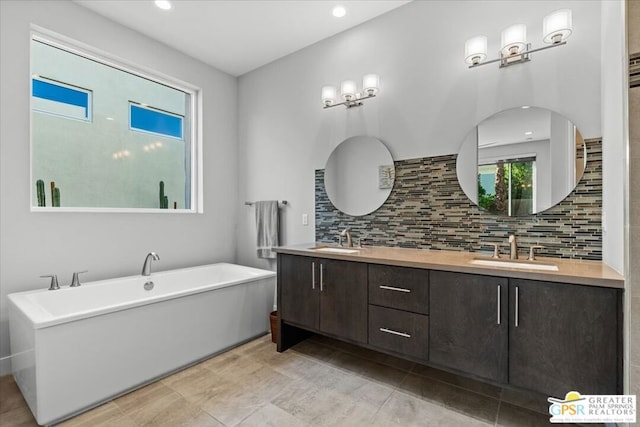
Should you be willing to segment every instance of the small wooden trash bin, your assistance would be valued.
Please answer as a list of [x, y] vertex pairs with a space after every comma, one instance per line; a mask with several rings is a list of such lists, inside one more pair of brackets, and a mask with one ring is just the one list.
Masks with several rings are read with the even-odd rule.
[[270, 314], [270, 323], [271, 335], [271, 339], [273, 343], [277, 343], [279, 330], [278, 329], [278, 318], [277, 311], [272, 311]]

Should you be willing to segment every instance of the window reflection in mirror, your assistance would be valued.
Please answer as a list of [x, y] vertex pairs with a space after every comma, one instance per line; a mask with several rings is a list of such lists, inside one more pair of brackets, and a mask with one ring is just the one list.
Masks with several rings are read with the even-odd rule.
[[31, 147], [32, 207], [35, 211], [53, 207], [67, 209], [175, 209], [183, 211], [196, 211], [196, 176], [195, 111], [197, 91], [180, 84], [131, 70], [111, 60], [105, 60], [49, 38], [33, 35], [31, 42]]
[[535, 196], [536, 192], [535, 183], [535, 158], [530, 159], [511, 159], [501, 160], [495, 163], [479, 165], [478, 170], [478, 206], [492, 212], [514, 216], [532, 214], [535, 210]]
[[571, 193], [582, 177], [586, 163], [586, 147], [580, 132], [570, 120], [548, 109], [529, 106], [524, 106], [499, 112], [480, 122], [466, 137], [459, 152], [456, 164], [458, 180], [463, 190], [470, 200], [484, 210], [494, 214], [513, 216], [531, 215], [548, 209], [561, 201]]

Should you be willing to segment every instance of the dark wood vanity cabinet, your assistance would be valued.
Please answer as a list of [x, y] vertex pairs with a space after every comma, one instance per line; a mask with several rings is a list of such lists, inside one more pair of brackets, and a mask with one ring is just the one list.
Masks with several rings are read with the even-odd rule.
[[508, 313], [507, 309], [508, 279], [488, 276], [436, 271], [430, 271], [430, 362], [497, 382], [507, 383], [508, 339]]
[[537, 391], [561, 398], [570, 390], [576, 390], [583, 394], [617, 394], [621, 392], [620, 369], [621, 318], [619, 318], [621, 299], [620, 290], [590, 286], [571, 285], [516, 279], [511, 279], [509, 291], [509, 384]]
[[570, 284], [374, 264], [279, 253], [278, 258], [278, 298], [280, 335], [277, 351], [282, 351], [303, 339], [311, 332], [320, 333], [419, 362], [500, 384], [522, 388], [561, 398], [569, 391], [575, 390], [583, 394], [622, 394], [622, 289]]
[[279, 313], [282, 321], [298, 327], [302, 327], [309, 330], [323, 332], [333, 336], [356, 342], [367, 343], [367, 265], [362, 263], [290, 255], [278, 254]]
[[620, 371], [620, 292], [616, 289], [447, 272], [432, 271], [430, 278], [430, 362], [497, 382], [537, 391], [551, 396], [562, 397], [571, 389], [586, 394], [616, 394], [621, 392]]

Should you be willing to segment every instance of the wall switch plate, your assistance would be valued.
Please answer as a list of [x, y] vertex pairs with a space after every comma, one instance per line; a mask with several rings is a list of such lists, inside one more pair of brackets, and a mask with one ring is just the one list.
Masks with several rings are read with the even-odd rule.
[[302, 216], [302, 225], [306, 225], [305, 226], [309, 224], [308, 215], [309, 214], [303, 213]]

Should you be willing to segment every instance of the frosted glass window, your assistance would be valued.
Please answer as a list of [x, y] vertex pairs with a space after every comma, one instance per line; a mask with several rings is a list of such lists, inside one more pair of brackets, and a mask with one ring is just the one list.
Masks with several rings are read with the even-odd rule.
[[198, 202], [201, 174], [197, 169], [198, 89], [189, 85], [155, 73], [99, 55], [85, 47], [79, 47], [46, 35], [34, 34], [31, 41], [31, 77], [32, 83], [31, 112], [31, 166], [32, 210], [77, 210], [112, 209], [145, 211], [158, 210], [201, 212], [201, 206]]

